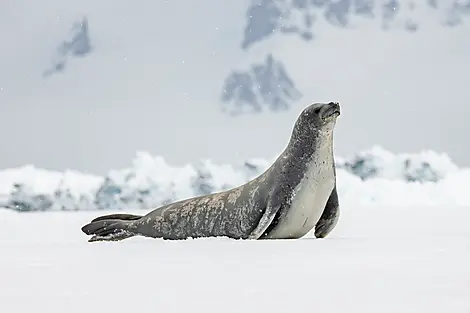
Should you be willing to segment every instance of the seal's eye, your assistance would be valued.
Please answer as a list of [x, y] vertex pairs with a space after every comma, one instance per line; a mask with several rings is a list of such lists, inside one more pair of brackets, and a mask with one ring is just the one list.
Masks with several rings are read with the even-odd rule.
[[318, 115], [320, 113], [321, 107], [316, 107], [318, 108], [315, 108], [313, 112], [314, 112], [314, 114]]

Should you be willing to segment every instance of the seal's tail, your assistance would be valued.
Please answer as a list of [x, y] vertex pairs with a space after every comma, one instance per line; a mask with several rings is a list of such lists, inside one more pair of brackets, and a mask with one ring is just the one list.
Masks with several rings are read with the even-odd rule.
[[82, 227], [81, 229], [85, 234], [94, 236], [88, 242], [99, 241], [117, 241], [125, 239], [137, 235], [129, 230], [129, 224], [136, 220], [140, 219], [142, 216], [135, 215], [129, 214], [112, 214], [98, 217], [94, 219], [89, 223]]

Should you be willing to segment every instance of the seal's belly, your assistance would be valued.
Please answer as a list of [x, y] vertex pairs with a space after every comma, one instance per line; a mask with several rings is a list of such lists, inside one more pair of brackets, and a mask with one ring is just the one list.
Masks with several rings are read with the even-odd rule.
[[268, 234], [266, 238], [275, 239], [294, 238], [298, 238], [302, 237], [312, 230], [323, 213], [326, 204], [335, 184], [335, 179], [333, 167], [331, 166], [323, 167], [313, 166], [307, 172], [294, 190], [290, 207], [274, 229]]

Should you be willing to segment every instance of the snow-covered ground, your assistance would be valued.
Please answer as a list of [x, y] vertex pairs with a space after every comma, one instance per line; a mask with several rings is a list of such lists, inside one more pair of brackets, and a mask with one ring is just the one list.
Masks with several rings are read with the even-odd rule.
[[118, 242], [90, 243], [79, 228], [100, 212], [56, 212], [24, 214], [0, 209], [0, 311], [12, 313], [23, 312], [73, 313], [94, 312], [257, 312], [306, 312], [416, 313], [445, 312], [470, 312], [470, 207], [446, 206], [343, 206], [342, 217], [337, 227], [328, 238], [319, 240], [309, 238], [292, 241], [240, 241], [221, 238], [178, 241], [166, 241], [137, 237]]

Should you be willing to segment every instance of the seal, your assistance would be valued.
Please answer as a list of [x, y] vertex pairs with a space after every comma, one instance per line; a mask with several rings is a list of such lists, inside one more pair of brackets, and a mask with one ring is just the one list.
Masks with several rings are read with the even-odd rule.
[[338, 102], [311, 104], [302, 111], [295, 122], [288, 145], [275, 161], [265, 172], [243, 185], [224, 191], [182, 200], [159, 207], [143, 216], [130, 214], [114, 214], [97, 217], [81, 228], [86, 235], [93, 235], [89, 241], [116, 241], [135, 236], [141, 236], [174, 240], [205, 237], [227, 237], [237, 239], [295, 239], [303, 237], [315, 227], [314, 234], [316, 238], [324, 238], [333, 230], [338, 221], [340, 213], [338, 195], [336, 187], [336, 172], [333, 149], [333, 134], [337, 118], [340, 114], [340, 106]]

